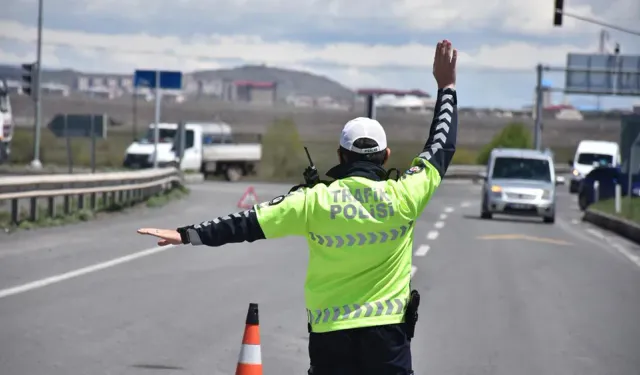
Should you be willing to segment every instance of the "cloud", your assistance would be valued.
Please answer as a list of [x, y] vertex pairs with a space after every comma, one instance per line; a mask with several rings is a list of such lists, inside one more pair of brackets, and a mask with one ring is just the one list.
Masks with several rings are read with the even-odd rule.
[[[414, 42], [399, 45], [381, 44], [368, 44], [348, 42], [314, 45], [283, 40], [279, 41], [268, 41], [257, 35], [193, 35], [189, 37], [167, 36], [153, 36], [145, 33], [125, 34], [111, 34], [51, 29], [45, 29], [43, 33], [44, 44], [49, 47], [59, 47], [56, 63], [73, 65], [73, 60], [65, 58], [63, 49], [76, 52], [68, 56], [94, 51], [102, 62], [102, 69], [131, 69], [142, 63], [162, 68], [179, 66], [183, 70], [211, 68], [225, 65], [225, 61], [240, 61], [248, 63], [261, 63], [286, 67], [300, 65], [326, 68], [335, 67], [385, 70], [392, 69], [430, 69], [434, 45]], [[472, 50], [460, 50], [460, 67], [511, 70], [530, 70], [539, 62], [563, 64], [567, 52], [594, 48], [594, 46], [579, 46], [564, 44], [543, 46], [524, 42], [512, 41], [496, 45], [482, 45]], [[36, 40], [36, 28], [11, 21], [0, 21], [0, 26], [6, 38], [22, 44], [34, 44]]]
[[[519, 106], [531, 102], [535, 76], [534, 67], [538, 62], [563, 67], [568, 52], [596, 52], [599, 27], [566, 17], [562, 28], [552, 27], [553, 0], [301, 0], [53, 0], [45, 2], [44, 66], [130, 74], [136, 68], [155, 68], [187, 71], [237, 66], [243, 64], [263, 64], [306, 71], [327, 76], [351, 87], [372, 86], [402, 88], [420, 88], [432, 91], [431, 64], [433, 46], [438, 38], [449, 37], [460, 50], [460, 88], [467, 90], [466, 99], [481, 105]], [[35, 54], [37, 0], [7, 0], [4, 13], [0, 18], [0, 61], [10, 63], [33, 61]], [[614, 24], [633, 28], [640, 16], [640, 3], [636, 0], [571, 0], [565, 9], [577, 15], [600, 18]], [[629, 38], [612, 31], [611, 43], [621, 42], [623, 53], [640, 53], [637, 37]], [[564, 77], [549, 74], [559, 86]]]
[[[239, 22], [246, 18], [270, 20], [280, 19], [280, 27], [289, 27], [296, 23], [303, 27], [328, 29], [333, 28], [359, 28], [367, 24], [372, 29], [377, 27], [375, 21], [385, 21], [405, 30], [440, 31], [447, 27], [460, 31], [480, 29], [529, 34], [547, 34], [554, 31], [551, 21], [553, 10], [553, 0], [537, 1], [507, 0], [363, 0], [209, 0], [156, 0], [152, 1], [132, 0], [61, 0], [57, 3], [66, 3], [65, 10], [69, 9], [77, 14], [107, 16], [115, 16], [141, 22], [150, 19], [165, 19], [168, 14], [177, 19], [189, 13], [193, 18], [206, 17], [213, 23], [223, 23], [227, 20]], [[593, 17], [596, 0], [577, 0], [566, 4], [566, 10], [579, 15]], [[567, 18], [564, 27], [565, 31], [581, 32], [587, 25]], [[610, 3], [621, 9], [631, 9], [635, 0], [618, 0]], [[269, 27], [265, 21], [260, 27]]]

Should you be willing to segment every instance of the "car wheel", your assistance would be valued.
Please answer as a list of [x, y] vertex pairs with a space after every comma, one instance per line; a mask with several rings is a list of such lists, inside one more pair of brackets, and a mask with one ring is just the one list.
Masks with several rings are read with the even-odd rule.
[[548, 216], [550, 217], [545, 217], [543, 218], [543, 222], [549, 224], [553, 224], [555, 221], [555, 216]]
[[243, 173], [242, 169], [238, 166], [229, 166], [226, 171], [226, 179], [231, 182], [235, 182], [241, 179]]
[[483, 219], [492, 219], [492, 214], [488, 212], [486, 212], [482, 211], [480, 217]]

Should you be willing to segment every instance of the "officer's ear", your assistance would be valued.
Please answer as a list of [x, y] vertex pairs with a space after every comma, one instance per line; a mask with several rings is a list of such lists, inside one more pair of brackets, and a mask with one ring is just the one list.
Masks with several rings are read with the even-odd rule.
[[390, 157], [391, 152], [390, 148], [387, 147], [385, 151], [385, 155], [383, 165], [387, 165], [386, 164]]

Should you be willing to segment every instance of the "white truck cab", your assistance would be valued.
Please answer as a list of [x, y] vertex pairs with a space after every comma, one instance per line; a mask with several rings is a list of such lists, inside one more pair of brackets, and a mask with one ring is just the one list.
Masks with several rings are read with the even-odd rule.
[[582, 140], [577, 147], [574, 158], [569, 161], [569, 165], [572, 169], [572, 174], [569, 186], [569, 193], [577, 193], [581, 180], [595, 168], [599, 166], [611, 166], [615, 167], [620, 165], [621, 161], [619, 143], [608, 141]]
[[[130, 144], [126, 150], [123, 166], [127, 168], [137, 169], [142, 168], [149, 168], [153, 166], [154, 142], [154, 138], [155, 124], [150, 124], [145, 134]], [[158, 147], [159, 159], [159, 164], [167, 165], [173, 162], [175, 158], [171, 151], [177, 133], [178, 125], [174, 123], [160, 123], [158, 127], [159, 129], [159, 140]]]

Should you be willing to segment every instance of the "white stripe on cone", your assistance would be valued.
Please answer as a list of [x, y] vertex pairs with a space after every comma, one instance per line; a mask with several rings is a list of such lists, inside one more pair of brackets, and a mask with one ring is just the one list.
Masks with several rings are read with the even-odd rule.
[[242, 344], [241, 350], [239, 358], [239, 363], [248, 364], [262, 364], [261, 359], [261, 350], [260, 345]]

